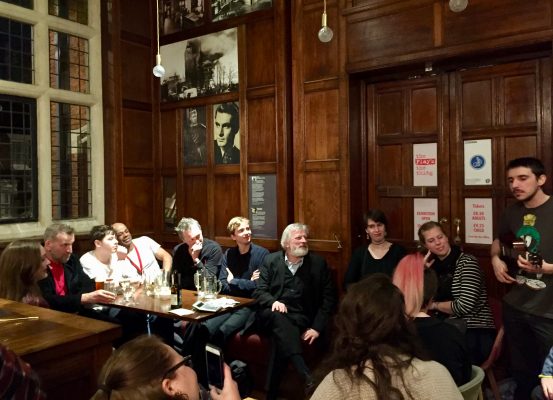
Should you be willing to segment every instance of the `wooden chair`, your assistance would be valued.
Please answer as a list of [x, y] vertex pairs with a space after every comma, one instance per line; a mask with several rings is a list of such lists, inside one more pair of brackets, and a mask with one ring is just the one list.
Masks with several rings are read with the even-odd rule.
[[479, 367], [484, 371], [495, 400], [501, 400], [501, 396], [493, 370], [494, 364], [501, 354], [503, 345], [504, 329], [502, 322], [502, 305], [500, 301], [493, 298], [488, 299], [494, 319], [494, 321], [497, 331], [496, 337], [490, 354], [485, 362]]
[[464, 400], [483, 400], [481, 386], [484, 379], [485, 375], [484, 371], [478, 366], [472, 365], [471, 380], [463, 385], [458, 387], [462, 395]]

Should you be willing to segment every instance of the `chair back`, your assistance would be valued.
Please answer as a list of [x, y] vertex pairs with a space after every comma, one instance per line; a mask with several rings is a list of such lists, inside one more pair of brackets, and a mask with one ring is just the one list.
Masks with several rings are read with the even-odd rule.
[[481, 394], [481, 387], [485, 374], [483, 370], [479, 367], [475, 365], [472, 365], [471, 376], [471, 380], [463, 385], [458, 387], [462, 395], [464, 400], [477, 400]]

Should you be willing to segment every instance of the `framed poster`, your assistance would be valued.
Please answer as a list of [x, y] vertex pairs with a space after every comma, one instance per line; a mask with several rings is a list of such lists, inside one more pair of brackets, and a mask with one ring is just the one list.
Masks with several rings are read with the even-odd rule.
[[183, 127], [183, 148], [184, 166], [205, 166], [207, 162], [206, 135], [206, 106], [198, 106], [200, 107], [189, 108], [184, 110]]
[[213, 21], [218, 21], [260, 10], [272, 7], [272, 0], [247, 0], [243, 1], [229, 0], [212, 0], [211, 5]]
[[249, 212], [249, 216], [253, 237], [277, 239], [277, 219], [276, 196], [276, 174], [265, 174], [261, 175], [249, 175], [249, 201], [250, 207]]
[[491, 139], [484, 139], [482, 140], [464, 140], [464, 185], [492, 185], [492, 172]]
[[427, 222], [432, 221], [438, 221], [438, 199], [434, 198], [413, 198], [414, 220], [414, 240], [417, 241], [419, 240], [418, 235], [418, 230], [420, 226]]
[[204, 0], [159, 0], [160, 36], [167, 35], [205, 24], [204, 23], [204, 15], [205, 9], [204, 4]]
[[179, 101], [183, 99], [238, 91], [238, 62], [237, 39], [237, 28], [227, 30], [214, 33], [187, 40], [160, 46], [160, 52], [166, 73], [161, 82], [161, 102]]
[[413, 144], [413, 186], [437, 186], [438, 181], [437, 178], [437, 143], [423, 143], [421, 144]]
[[465, 198], [465, 243], [486, 244], [491, 244], [493, 241], [493, 223], [492, 198]]
[[219, 104], [213, 105], [213, 128], [214, 156], [215, 164], [236, 164], [240, 163], [239, 107], [239, 102], [228, 102]]

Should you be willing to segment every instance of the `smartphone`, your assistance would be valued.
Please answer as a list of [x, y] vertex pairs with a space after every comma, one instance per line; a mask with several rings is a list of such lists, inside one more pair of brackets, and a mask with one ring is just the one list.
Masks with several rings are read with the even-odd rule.
[[220, 389], [222, 389], [224, 381], [224, 366], [223, 355], [222, 350], [218, 347], [211, 344], [207, 344], [205, 348], [206, 352], [206, 361], [207, 369], [208, 383]]

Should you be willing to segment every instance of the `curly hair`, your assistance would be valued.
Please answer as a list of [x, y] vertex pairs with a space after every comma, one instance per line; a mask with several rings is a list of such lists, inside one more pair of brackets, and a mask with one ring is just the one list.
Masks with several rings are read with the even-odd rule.
[[[404, 382], [403, 374], [415, 357], [424, 360], [428, 359], [421, 347], [414, 328], [406, 317], [403, 296], [401, 292], [386, 275], [378, 273], [350, 286], [340, 305], [335, 321], [336, 334], [329, 357], [325, 360], [317, 374], [319, 380], [332, 371], [339, 370], [344, 371], [352, 386], [365, 382], [371, 386], [379, 400], [405, 400], [404, 396], [398, 387], [393, 387], [392, 376], [399, 376], [408, 398], [413, 398]], [[365, 373], [367, 366], [371, 366], [372, 378]], [[339, 384], [334, 374], [335, 384]]]

